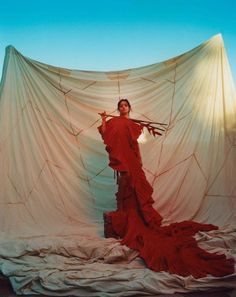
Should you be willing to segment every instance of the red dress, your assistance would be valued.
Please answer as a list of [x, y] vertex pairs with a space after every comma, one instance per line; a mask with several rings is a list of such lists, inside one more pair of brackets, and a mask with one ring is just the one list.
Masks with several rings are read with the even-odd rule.
[[129, 247], [138, 251], [140, 256], [149, 268], [155, 271], [165, 271], [184, 276], [192, 275], [196, 278], [204, 277], [208, 274], [215, 276], [222, 276], [230, 274], [234, 272], [234, 263], [233, 259], [226, 259], [225, 255], [221, 255], [214, 253], [209, 253], [198, 246], [193, 234], [199, 231], [208, 231], [218, 229], [218, 227], [208, 224], [202, 224], [190, 221], [185, 221], [178, 223], [174, 223], [167, 226], [161, 226], [162, 218], [160, 214], [152, 207], [153, 202], [152, 195], [153, 190], [146, 178], [142, 166], [138, 143], [137, 140], [142, 131], [142, 127], [131, 120], [124, 117], [115, 117], [106, 122], [106, 128], [105, 133], [101, 133], [101, 126], [98, 128], [103, 138], [110, 161], [109, 165], [115, 170], [119, 172], [118, 180], [117, 205], [117, 211], [109, 212], [104, 214], [105, 226], [105, 236], [122, 239], [121, 243]]

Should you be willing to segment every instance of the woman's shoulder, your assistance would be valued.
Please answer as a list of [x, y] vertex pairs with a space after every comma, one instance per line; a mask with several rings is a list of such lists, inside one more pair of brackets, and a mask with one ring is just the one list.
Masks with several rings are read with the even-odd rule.
[[120, 116], [115, 116], [117, 117], [114, 117], [108, 120], [107, 123], [109, 125], [127, 125], [131, 127], [132, 128], [140, 128], [140, 124], [133, 121], [132, 119]]
[[124, 117], [119, 116], [115, 116], [113, 117], [107, 121], [107, 123], [111, 123], [111, 124], [115, 123], [113, 124], [118, 124], [122, 122], [124, 122], [128, 123], [130, 120]]

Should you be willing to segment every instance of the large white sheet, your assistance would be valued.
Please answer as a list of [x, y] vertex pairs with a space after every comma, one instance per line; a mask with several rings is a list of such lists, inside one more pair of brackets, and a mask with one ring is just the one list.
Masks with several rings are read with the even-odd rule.
[[[44, 293], [45, 285], [30, 278], [24, 267], [37, 270], [44, 280], [52, 285], [47, 266], [38, 254], [29, 255], [27, 250], [15, 259], [11, 254], [12, 239], [17, 250], [22, 246], [22, 240], [33, 249], [39, 242], [46, 247], [48, 259], [55, 259], [54, 252], [51, 256], [51, 248], [55, 241], [61, 250], [68, 241], [74, 246], [78, 239], [85, 251], [87, 246], [86, 239], [89, 234], [96, 246], [113, 250], [114, 240], [109, 241], [98, 236], [102, 231], [102, 213], [115, 207], [115, 196], [116, 188], [112, 170], [108, 166], [107, 154], [96, 128], [100, 122], [99, 112], [104, 110], [116, 115], [116, 104], [119, 98], [128, 98], [132, 105], [132, 118], [145, 119], [167, 123], [167, 129], [162, 137], [154, 138], [147, 133], [143, 135], [145, 141], [140, 144], [145, 172], [154, 189], [155, 208], [162, 214], [166, 223], [190, 219], [205, 223], [211, 223], [221, 226], [228, 226], [230, 231], [235, 226], [236, 200], [236, 95], [225, 50], [221, 36], [217, 35], [191, 51], [169, 60], [140, 68], [109, 72], [98, 72], [64, 69], [44, 64], [25, 57], [12, 47], [7, 47], [0, 93], [0, 218], [1, 244], [5, 250], [2, 260], [1, 270], [10, 277], [16, 289], [28, 280], [27, 291], [21, 289], [25, 294], [34, 291]], [[147, 279], [140, 284], [139, 276], [126, 269], [126, 264], [115, 266], [98, 262], [96, 257], [91, 256], [93, 264], [87, 269], [93, 273], [101, 270], [105, 281], [109, 280], [118, 286], [117, 293], [125, 284], [110, 276], [119, 269], [119, 277], [133, 276], [132, 291], [150, 294], [150, 289], [141, 290], [144, 284], [151, 285]], [[138, 273], [147, 274], [149, 279], [164, 278], [162, 292], [166, 290], [179, 291], [184, 282], [173, 285], [180, 278], [176, 276], [169, 276], [174, 282], [165, 281], [166, 273], [157, 274], [139, 267]], [[67, 281], [58, 284], [57, 294], [71, 294], [73, 288], [79, 294], [82, 284], [78, 282], [80, 269], [76, 267], [73, 282], [67, 287]], [[80, 261], [76, 264], [81, 265], [81, 257], [69, 252], [69, 261]], [[93, 282], [85, 272], [84, 281], [90, 289]], [[59, 251], [58, 262], [64, 264], [65, 257]], [[112, 296], [112, 286], [104, 296]], [[54, 268], [65, 276], [66, 270]], [[212, 279], [205, 281], [207, 287], [211, 286]], [[104, 289], [101, 283], [94, 292]], [[232, 284], [232, 279], [227, 278], [227, 284]], [[234, 246], [231, 239], [230, 250]], [[157, 293], [159, 287], [152, 289]], [[118, 244], [119, 249], [125, 249]]]

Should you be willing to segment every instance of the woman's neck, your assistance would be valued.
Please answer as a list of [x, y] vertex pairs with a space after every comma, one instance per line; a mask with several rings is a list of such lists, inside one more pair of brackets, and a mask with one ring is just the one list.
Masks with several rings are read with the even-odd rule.
[[125, 114], [125, 115], [120, 114], [120, 117], [125, 118], [129, 118], [129, 114]]

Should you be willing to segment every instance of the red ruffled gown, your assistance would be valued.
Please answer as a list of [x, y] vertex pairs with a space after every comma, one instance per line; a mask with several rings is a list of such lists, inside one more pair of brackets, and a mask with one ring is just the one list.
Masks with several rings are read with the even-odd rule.
[[108, 212], [104, 214], [105, 228], [104, 232], [106, 237], [112, 237], [122, 239], [121, 243], [139, 252], [139, 256], [143, 259], [148, 267], [155, 271], [165, 271], [183, 276], [191, 275], [197, 278], [203, 277], [209, 274], [216, 276], [222, 276], [234, 273], [234, 259], [226, 259], [225, 255], [221, 255], [214, 253], [209, 253], [198, 246], [193, 234], [199, 231], [208, 231], [218, 229], [218, 227], [208, 224], [202, 224], [190, 221], [185, 221], [178, 223], [174, 223], [167, 226], [161, 226], [162, 218], [160, 214], [152, 207], [153, 202], [152, 195], [153, 190], [151, 186], [148, 182], [142, 169], [141, 159], [137, 140], [142, 131], [142, 127], [131, 120], [124, 117], [115, 117], [106, 122], [106, 129], [104, 134], [101, 133], [101, 125], [98, 129], [102, 135], [110, 161], [109, 165], [118, 173], [117, 211]]

